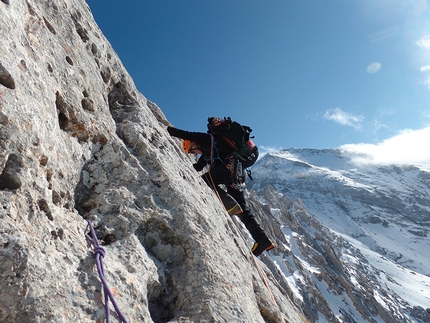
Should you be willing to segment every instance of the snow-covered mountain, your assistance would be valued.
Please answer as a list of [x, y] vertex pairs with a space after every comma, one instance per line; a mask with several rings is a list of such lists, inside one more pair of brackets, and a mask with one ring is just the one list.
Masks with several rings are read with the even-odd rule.
[[288, 149], [265, 155], [252, 169], [254, 180], [249, 182], [251, 203], [258, 213], [262, 215], [261, 220], [269, 231], [277, 240], [278, 247], [264, 258], [265, 263], [276, 272], [280, 283], [312, 322], [430, 322], [430, 165], [394, 165], [388, 166], [361, 164], [357, 162], [359, 156], [339, 150]]

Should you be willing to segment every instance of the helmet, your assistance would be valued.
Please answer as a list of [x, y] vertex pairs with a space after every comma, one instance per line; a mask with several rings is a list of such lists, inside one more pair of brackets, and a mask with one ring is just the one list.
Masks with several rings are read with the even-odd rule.
[[225, 122], [226, 121], [225, 117], [224, 119], [222, 119], [219, 117], [209, 117], [208, 120], [208, 127], [209, 125], [214, 126], [218, 126]]
[[190, 153], [191, 143], [191, 142], [192, 141], [188, 140], [183, 139], [182, 142], [182, 148], [186, 154]]
[[199, 146], [194, 142], [189, 140], [183, 139], [182, 142], [182, 147], [185, 152], [185, 153], [190, 154], [188, 153], [200, 154], [201, 152]]
[[194, 142], [189, 140], [183, 139], [182, 142], [182, 147], [185, 152], [185, 153], [189, 154], [190, 153], [201, 153], [199, 149], [199, 146]]
[[214, 126], [219, 126], [222, 122], [221, 118], [219, 117], [213, 117], [212, 116], [211, 121]]

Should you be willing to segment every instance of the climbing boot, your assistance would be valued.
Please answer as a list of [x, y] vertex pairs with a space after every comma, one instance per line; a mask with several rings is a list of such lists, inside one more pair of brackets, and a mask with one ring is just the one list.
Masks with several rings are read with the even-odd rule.
[[227, 211], [230, 216], [235, 215], [241, 214], [243, 212], [242, 209], [239, 204], [235, 204], [234, 206], [229, 209], [227, 209]]
[[254, 244], [252, 248], [252, 252], [255, 256], [259, 256], [260, 255], [265, 251], [267, 251], [272, 249], [276, 246], [269, 240], [266, 240], [258, 242], [256, 241]]

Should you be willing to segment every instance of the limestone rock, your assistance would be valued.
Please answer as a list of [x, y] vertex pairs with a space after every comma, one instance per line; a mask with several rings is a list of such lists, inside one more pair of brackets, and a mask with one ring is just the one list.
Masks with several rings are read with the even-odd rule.
[[[139, 93], [117, 55], [96, 24], [85, 0], [35, 1], [1, 0], [0, 6], [0, 322], [103, 322], [105, 317], [101, 283], [96, 270], [93, 251], [85, 236], [88, 231], [86, 219], [91, 220], [106, 251], [104, 261], [107, 281], [124, 316], [132, 322], [281, 322], [283, 316], [290, 323], [301, 322], [300, 314], [263, 263], [254, 260], [242, 235], [242, 227], [228, 217], [212, 193], [195, 172], [176, 141], [169, 136], [165, 128], [168, 122], [159, 108]], [[266, 275], [274, 300], [261, 278], [261, 273]], [[116, 314], [112, 313], [112, 320], [117, 320]]]

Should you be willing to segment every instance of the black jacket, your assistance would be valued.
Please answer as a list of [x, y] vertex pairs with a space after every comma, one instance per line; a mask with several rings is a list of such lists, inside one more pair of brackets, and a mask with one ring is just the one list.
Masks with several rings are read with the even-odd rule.
[[[171, 127], [168, 127], [167, 130], [171, 136], [176, 137], [194, 142], [198, 145], [200, 151], [202, 151], [202, 155], [196, 164], [194, 165], [195, 169], [199, 171], [202, 170], [205, 165], [210, 163], [212, 143], [211, 135], [207, 133], [197, 132], [192, 132], [186, 131]], [[214, 149], [212, 157], [214, 158], [215, 164], [219, 164], [227, 160], [227, 157], [231, 155], [234, 150], [226, 141], [219, 137], [215, 135], [214, 138]]]

